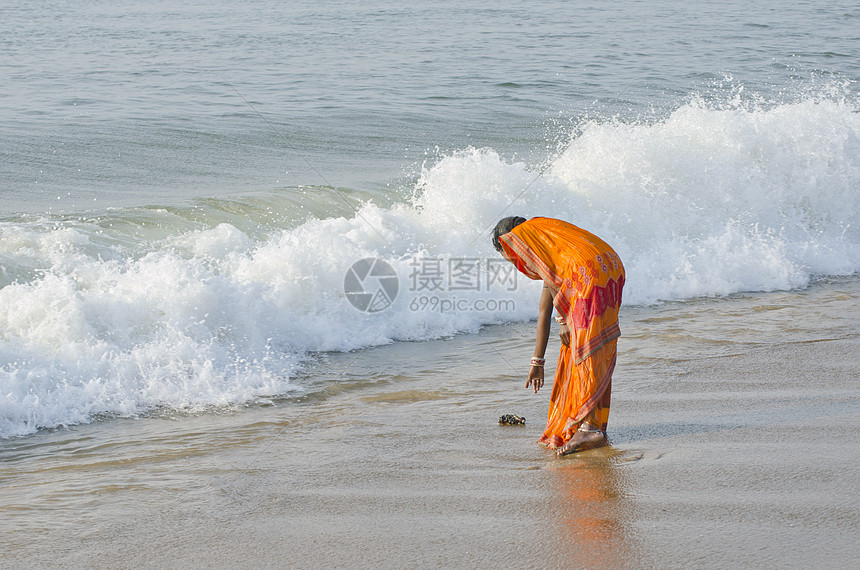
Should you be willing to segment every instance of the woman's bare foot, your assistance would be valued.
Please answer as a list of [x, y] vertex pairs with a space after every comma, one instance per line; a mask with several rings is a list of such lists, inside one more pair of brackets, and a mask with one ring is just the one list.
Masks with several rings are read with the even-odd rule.
[[601, 446], [606, 443], [606, 434], [601, 430], [583, 424], [574, 434], [562, 447], [557, 450], [558, 456], [562, 456], [576, 452]]

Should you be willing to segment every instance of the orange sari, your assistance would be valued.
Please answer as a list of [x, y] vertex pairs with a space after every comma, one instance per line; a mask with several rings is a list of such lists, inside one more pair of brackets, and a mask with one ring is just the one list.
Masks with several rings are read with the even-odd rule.
[[618, 317], [625, 274], [621, 260], [611, 247], [595, 235], [564, 221], [548, 218], [533, 218], [519, 225], [499, 238], [506, 256], [515, 263], [519, 271], [532, 279], [542, 279], [554, 292], [553, 305], [564, 318], [571, 332], [571, 346], [562, 345], [553, 386], [546, 429], [539, 441], [551, 448], [558, 448], [571, 438], [583, 421], [605, 431], [608, 421], [612, 375], [616, 360], [616, 345], [620, 332]]

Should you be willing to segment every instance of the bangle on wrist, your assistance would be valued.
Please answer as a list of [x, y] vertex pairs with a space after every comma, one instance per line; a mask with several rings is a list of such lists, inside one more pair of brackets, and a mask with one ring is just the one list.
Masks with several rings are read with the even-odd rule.
[[532, 357], [530, 362], [531, 366], [535, 366], [540, 367], [544, 366], [545, 362], [545, 359], [543, 358], [536, 357]]
[[559, 314], [560, 315], [556, 315], [555, 318], [556, 322], [562, 325], [566, 325], [566, 322], [563, 316]]

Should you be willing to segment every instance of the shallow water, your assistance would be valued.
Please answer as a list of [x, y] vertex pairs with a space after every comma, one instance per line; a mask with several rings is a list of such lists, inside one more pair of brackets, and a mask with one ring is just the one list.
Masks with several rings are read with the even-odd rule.
[[[624, 310], [610, 426], [611, 447], [559, 460], [535, 443], [546, 411], [546, 391], [536, 397], [522, 387], [534, 332], [530, 323], [488, 327], [479, 333], [430, 342], [405, 343], [321, 357], [298, 382], [304, 391], [268, 404], [190, 415], [168, 414], [134, 420], [115, 419], [7, 440], [0, 453], [4, 558], [12, 564], [125, 566], [145, 551], [153, 567], [201, 560], [244, 565], [251, 559], [264, 564], [349, 563], [360, 553], [363, 567], [379, 564], [449, 564], [462, 559], [476, 566], [512, 558], [528, 565], [547, 558], [562, 565], [586, 555], [608, 556], [613, 567], [717, 566], [738, 562], [754, 551], [766, 567], [816, 560], [826, 567], [840, 567], [857, 548], [851, 537], [860, 515], [855, 495], [857, 455], [852, 440], [860, 429], [860, 392], [856, 381], [860, 280], [823, 281], [806, 290], [699, 300]], [[500, 428], [495, 421], [503, 412], [527, 416], [526, 427]], [[715, 330], [730, 330], [729, 321], [738, 334], [714, 335]], [[546, 543], [561, 545], [547, 554]], [[727, 540], [739, 547], [726, 551]]]

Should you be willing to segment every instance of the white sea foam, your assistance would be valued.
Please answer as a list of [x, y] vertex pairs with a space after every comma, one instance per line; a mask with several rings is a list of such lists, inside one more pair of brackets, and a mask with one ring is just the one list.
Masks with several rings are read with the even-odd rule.
[[[145, 232], [129, 218], [115, 228], [103, 221], [3, 222], [0, 231], [0, 437], [30, 433], [36, 429], [88, 421], [98, 414], [134, 415], [159, 407], [190, 410], [252, 401], [295, 389], [291, 379], [313, 352], [348, 350], [400, 340], [418, 340], [477, 330], [484, 324], [534, 317], [539, 284], [501, 273], [487, 235], [501, 215], [558, 216], [597, 233], [615, 247], [627, 266], [626, 304], [805, 286], [814, 275], [850, 275], [860, 270], [860, 115], [852, 101], [812, 99], [764, 108], [688, 103], [664, 119], [650, 122], [593, 121], [578, 125], [565, 148], [542, 169], [504, 159], [491, 149], [464, 149], [424, 166], [411, 201], [386, 207], [365, 202], [354, 215], [313, 218], [288, 228], [252, 234], [226, 222], [211, 227], [189, 222], [184, 226], [170, 213], [171, 231], [158, 231], [158, 213], [148, 209]], [[399, 288], [392, 305], [372, 314], [352, 307], [344, 291], [344, 278], [352, 263], [365, 258], [382, 259], [397, 271]]]

